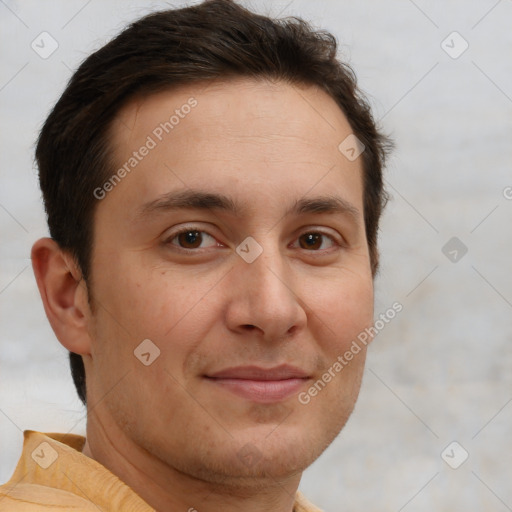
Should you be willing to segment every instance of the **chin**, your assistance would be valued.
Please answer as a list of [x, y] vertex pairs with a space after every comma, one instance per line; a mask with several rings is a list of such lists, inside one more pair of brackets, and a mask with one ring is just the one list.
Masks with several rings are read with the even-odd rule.
[[236, 454], [236, 459], [230, 467], [239, 470], [241, 474], [250, 477], [264, 480], [268, 479], [272, 481], [285, 479], [301, 473], [311, 465], [325, 450], [333, 441], [341, 431], [350, 415], [351, 411], [338, 418], [323, 416], [318, 423], [310, 424], [294, 425], [286, 428], [285, 424], [278, 427], [269, 436], [268, 431], [265, 436], [259, 439], [245, 439], [245, 443]]

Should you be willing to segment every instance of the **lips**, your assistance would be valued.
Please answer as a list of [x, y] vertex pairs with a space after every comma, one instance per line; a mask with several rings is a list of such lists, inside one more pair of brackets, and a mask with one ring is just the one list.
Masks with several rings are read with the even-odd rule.
[[265, 381], [276, 380], [281, 380], [297, 378], [304, 378], [308, 377], [308, 374], [299, 368], [289, 365], [284, 364], [279, 366], [267, 369], [255, 366], [244, 366], [227, 368], [218, 372], [207, 375], [207, 377], [214, 378], [225, 378], [236, 379], [257, 380]]
[[255, 366], [244, 366], [228, 368], [205, 376], [207, 380], [218, 388], [255, 402], [266, 403], [281, 401], [298, 392], [310, 377], [307, 373], [297, 367], [286, 364], [271, 368], [263, 368]]

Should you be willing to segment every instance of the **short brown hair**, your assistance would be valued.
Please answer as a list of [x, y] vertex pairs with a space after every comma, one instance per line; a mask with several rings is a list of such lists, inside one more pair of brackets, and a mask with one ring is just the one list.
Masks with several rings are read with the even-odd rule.
[[[107, 44], [86, 58], [71, 78], [65, 90], [45, 122], [38, 139], [36, 151], [40, 182], [51, 237], [76, 260], [85, 283], [90, 283], [91, 259], [93, 240], [93, 215], [97, 199], [92, 192], [113, 173], [108, 133], [114, 119], [121, 108], [137, 94], [150, 94], [185, 84], [238, 77], [268, 78], [293, 84], [316, 85], [331, 96], [345, 114], [355, 135], [366, 146], [363, 155], [364, 217], [373, 276], [378, 268], [377, 234], [380, 216], [387, 200], [382, 174], [385, 158], [393, 143], [377, 129], [367, 101], [357, 88], [355, 75], [348, 65], [337, 60], [337, 45], [335, 37], [327, 31], [314, 30], [305, 20], [293, 17], [278, 20], [256, 14], [230, 0], [207, 0], [198, 5], [152, 13], [134, 22]], [[81, 355], [70, 353], [71, 372], [79, 397], [86, 404], [85, 372]]]

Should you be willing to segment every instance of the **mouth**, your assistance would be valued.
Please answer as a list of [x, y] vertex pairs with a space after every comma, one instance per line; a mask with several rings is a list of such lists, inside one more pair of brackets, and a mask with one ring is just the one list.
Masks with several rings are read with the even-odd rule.
[[311, 377], [299, 368], [288, 365], [282, 365], [267, 369], [255, 366], [248, 366], [232, 367], [204, 376], [208, 381], [219, 389], [226, 391], [248, 400], [261, 403], [270, 403], [282, 401], [297, 393]]

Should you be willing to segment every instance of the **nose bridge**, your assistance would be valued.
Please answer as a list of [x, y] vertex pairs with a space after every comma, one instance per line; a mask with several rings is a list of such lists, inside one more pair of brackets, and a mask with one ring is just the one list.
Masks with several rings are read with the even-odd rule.
[[241, 271], [247, 273], [247, 279], [257, 294], [264, 294], [267, 298], [283, 296], [284, 300], [291, 292], [289, 288], [291, 276], [278, 243], [272, 236], [267, 235], [261, 238], [261, 243], [254, 239], [246, 241], [241, 250], [245, 250], [249, 249], [249, 253], [253, 252], [253, 260], [249, 259], [245, 260]]
[[244, 241], [237, 249], [241, 259], [236, 264], [232, 313], [230, 317], [231, 327], [238, 328], [250, 325], [257, 327], [270, 339], [276, 339], [287, 334], [289, 330], [305, 321], [305, 314], [298, 301], [297, 292], [294, 288], [293, 275], [278, 243], [273, 236], [268, 235], [260, 242], [253, 239]]

